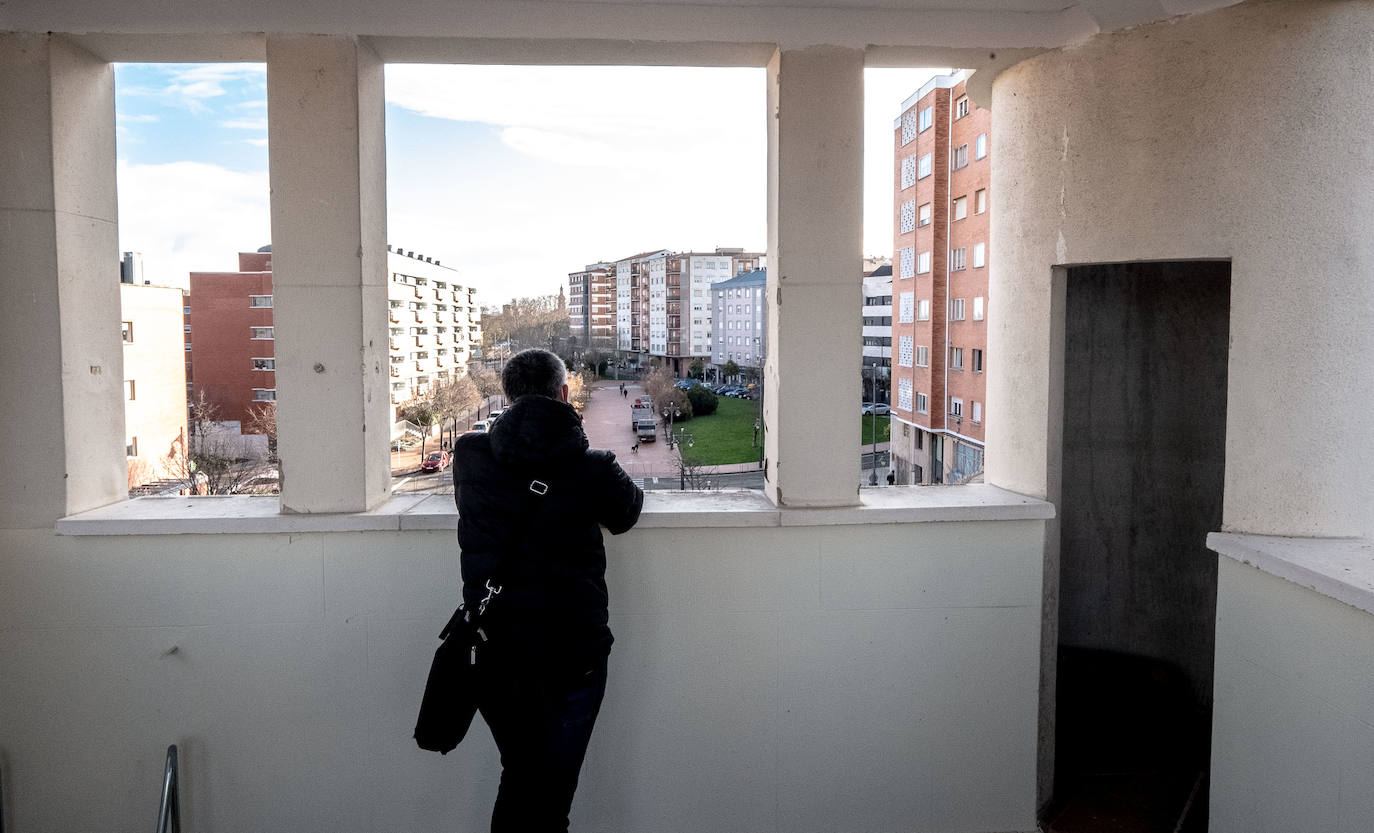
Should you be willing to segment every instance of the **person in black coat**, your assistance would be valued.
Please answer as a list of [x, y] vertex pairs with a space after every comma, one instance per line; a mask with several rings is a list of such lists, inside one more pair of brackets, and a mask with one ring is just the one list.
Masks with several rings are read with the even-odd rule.
[[528, 349], [509, 359], [501, 379], [510, 405], [488, 433], [466, 433], [454, 443], [454, 477], [464, 601], [469, 610], [486, 606], [480, 621], [488, 640], [480, 645], [478, 705], [501, 754], [502, 774], [491, 826], [493, 833], [565, 831], [579, 772], [604, 693], [611, 645], [602, 526], [617, 535], [630, 529], [639, 518], [644, 496], [608, 451], [591, 450], [579, 416], [567, 402], [566, 367], [554, 353]]

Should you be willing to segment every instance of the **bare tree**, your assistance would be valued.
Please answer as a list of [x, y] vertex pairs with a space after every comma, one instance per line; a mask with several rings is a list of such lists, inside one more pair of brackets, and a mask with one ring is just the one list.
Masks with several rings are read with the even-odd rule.
[[420, 457], [423, 461], [425, 454], [425, 447], [428, 435], [438, 417], [438, 411], [433, 400], [425, 395], [411, 400], [400, 407], [397, 413], [403, 419], [413, 423], [421, 429], [421, 446]]
[[249, 407], [248, 412], [249, 419], [247, 427], [249, 433], [265, 435], [267, 439], [268, 461], [273, 464], [278, 464], [276, 406], [275, 400], [258, 404]]
[[560, 341], [565, 343], [569, 337], [570, 321], [567, 309], [559, 306], [557, 294], [516, 298], [503, 306], [500, 312], [484, 310], [482, 322], [484, 342], [484, 355], [495, 355], [498, 346], [507, 345], [512, 353], [532, 347], [554, 350]]
[[482, 401], [482, 396], [473, 380], [467, 376], [462, 376], [439, 387], [432, 393], [431, 398], [441, 424], [441, 440], [444, 425], [451, 425], [450, 431], [456, 432], [459, 416], [465, 416], [475, 408], [479, 407]]
[[[186, 435], [173, 442], [167, 456], [167, 469], [177, 478], [185, 482], [191, 494], [221, 495], [236, 494], [250, 491], [255, 482], [274, 470], [267, 460], [249, 452], [240, 435], [230, 433], [219, 425], [220, 409], [206, 397], [203, 391], [196, 391], [188, 405], [188, 429]], [[275, 437], [275, 413], [272, 409], [273, 433]]]

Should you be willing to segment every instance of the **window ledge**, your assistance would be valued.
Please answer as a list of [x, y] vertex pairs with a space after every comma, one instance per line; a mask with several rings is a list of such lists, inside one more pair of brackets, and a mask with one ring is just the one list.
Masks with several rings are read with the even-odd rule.
[[1345, 538], [1293, 538], [1216, 532], [1208, 535], [1207, 546], [1216, 553], [1311, 590], [1374, 615], [1374, 542], [1365, 539]]
[[[776, 508], [758, 491], [648, 492], [638, 529], [719, 527], [727, 528], [901, 523], [1042, 520], [1054, 517], [1052, 504], [984, 484], [962, 486], [862, 489], [859, 506], [809, 509]], [[55, 532], [64, 536], [259, 533], [347, 532], [456, 529], [457, 512], [450, 495], [397, 495], [370, 512], [327, 514], [282, 514], [275, 496], [142, 497], [58, 519]]]

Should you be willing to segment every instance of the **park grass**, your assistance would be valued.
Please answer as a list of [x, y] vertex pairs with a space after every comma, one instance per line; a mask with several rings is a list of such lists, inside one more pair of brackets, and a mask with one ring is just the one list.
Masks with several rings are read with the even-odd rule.
[[[757, 401], [723, 397], [718, 397], [718, 409], [714, 414], [694, 418], [675, 427], [675, 432], [684, 432], [693, 439], [693, 447], [683, 447], [684, 456], [691, 462], [700, 465], [719, 465], [758, 461], [760, 457], [760, 447], [754, 445], [754, 423], [759, 414]], [[762, 430], [759, 431], [759, 445], [763, 442]]]
[[[754, 445], [754, 422], [758, 415], [758, 402], [721, 396], [715, 414], [695, 418], [675, 426], [675, 432], [692, 437], [693, 445], [689, 448], [684, 446], [683, 453], [689, 462], [705, 466], [752, 462], [760, 460], [760, 447]], [[876, 422], [878, 443], [887, 442], [889, 437], [889, 418], [885, 416], [873, 417], [864, 416], [862, 420], [862, 444], [872, 444], [872, 424]], [[763, 438], [760, 430], [759, 441], [761, 446]]]

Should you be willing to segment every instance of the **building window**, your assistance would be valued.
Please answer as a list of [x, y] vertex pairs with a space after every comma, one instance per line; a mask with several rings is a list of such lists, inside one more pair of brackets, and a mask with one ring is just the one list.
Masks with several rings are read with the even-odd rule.
[[273, 308], [273, 296], [269, 295], [250, 295], [250, 308]]
[[965, 299], [961, 298], [950, 299], [950, 319], [956, 321], [961, 321], [965, 319]]
[[916, 274], [925, 274], [931, 272], [931, 252], [927, 251], [919, 253], [917, 257]]
[[951, 397], [950, 402], [950, 415], [957, 417], [962, 417], [963, 411], [963, 403], [962, 399], [955, 397]]
[[912, 323], [913, 319], [914, 303], [914, 293], [910, 292], [905, 292], [900, 294], [899, 299], [899, 323]]
[[184, 306], [183, 309], [183, 315], [187, 315], [191, 314], [191, 308], [188, 306]]
[[915, 271], [915, 258], [914, 247], [905, 247], [899, 250], [899, 278], [904, 279], [908, 279], [914, 277]]
[[184, 352], [191, 352], [192, 350], [192, 344], [190, 343], [185, 343], [184, 346]]
[[917, 314], [917, 320], [922, 321], [928, 321], [930, 318], [930, 299], [921, 299], [918, 305]]
[[986, 244], [981, 242], [974, 245], [973, 264], [974, 268], [981, 268], [985, 266], [985, 252]]
[[975, 214], [983, 214], [986, 210], [987, 194], [986, 189], [978, 189], [975, 193]]
[[924, 178], [931, 175], [933, 171], [933, 154], [928, 153], [920, 157], [918, 163], [918, 179]]
[[953, 149], [951, 156], [951, 164], [952, 170], [958, 170], [968, 165], [968, 147], [966, 143]]
[[962, 96], [955, 102], [956, 119], [962, 118], [968, 115], [969, 111], [969, 101], [966, 96]]
[[982, 296], [974, 297], [973, 310], [973, 320], [980, 321], [984, 319], [984, 299]]
[[933, 123], [933, 106], [927, 106], [920, 111], [919, 118], [919, 131], [923, 131], [930, 128]]
[[274, 340], [273, 327], [251, 327], [251, 339], [256, 340]]
[[972, 370], [975, 373], [982, 373], [984, 368], [984, 350], [975, 348], [971, 350]]
[[908, 111], [901, 116], [902, 145], [904, 146], [914, 140], [918, 132], [917, 125], [917, 114], [913, 111]]
[[982, 403], [975, 400], [972, 404], [972, 421], [975, 423], [982, 423]]
[[898, 409], [910, 412], [912, 411], [912, 381], [909, 379], [898, 379], [898, 396], [897, 405]]
[[913, 367], [913, 340], [911, 336], [899, 336], [899, 352], [898, 365], [904, 367]]
[[966, 261], [966, 249], [962, 247], [956, 249], [952, 249], [950, 253], [950, 271], [957, 271], [965, 269]]
[[917, 393], [915, 397], [916, 412], [923, 414], [928, 413], [928, 397], [923, 393]]
[[923, 227], [930, 224], [932, 219], [932, 204], [927, 203], [920, 206], [918, 212], [918, 225]]
[[929, 346], [922, 345], [915, 348], [915, 365], [921, 367], [929, 367]]
[[276, 389], [261, 389], [253, 388], [253, 401], [276, 401]]
[[122, 342], [126, 344], [133, 342], [133, 323], [130, 321], [121, 321], [121, 328]]
[[916, 183], [916, 160], [913, 155], [902, 160], [901, 171], [901, 188], [903, 189], [911, 187]]
[[183, 328], [183, 333], [191, 333], [192, 329], [191, 325], [185, 324]]
[[975, 159], [983, 159], [987, 154], [987, 145], [988, 137], [986, 133], [982, 133], [977, 136], [975, 143]]
[[275, 371], [275, 357], [263, 357], [261, 358], [251, 358], [253, 371]]
[[963, 220], [967, 215], [967, 197], [963, 196], [954, 199], [952, 206], [954, 220]]
[[900, 209], [900, 233], [908, 233], [914, 231], [915, 225], [915, 206], [914, 201], [906, 201], [901, 204]]
[[126, 456], [131, 457], [138, 457], [138, 448], [137, 437], [135, 436], [130, 438], [126, 445]]
[[126, 400], [133, 401], [136, 399], [135, 380], [125, 380], [124, 384], [125, 390], [125, 396]]
[[952, 370], [963, 370], [964, 365], [963, 361], [964, 355], [964, 348], [950, 347], [950, 366]]

